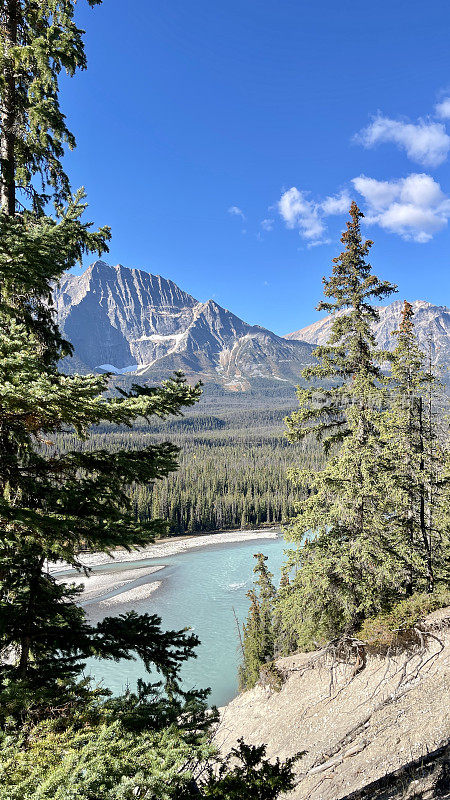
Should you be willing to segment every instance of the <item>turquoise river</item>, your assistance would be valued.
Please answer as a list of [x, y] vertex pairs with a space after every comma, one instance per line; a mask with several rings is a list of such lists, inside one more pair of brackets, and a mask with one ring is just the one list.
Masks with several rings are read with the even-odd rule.
[[[107, 565], [94, 569], [97, 574], [128, 568], [141, 568], [148, 565], [165, 565], [163, 569], [148, 577], [147, 581], [161, 581], [159, 588], [146, 599], [117, 605], [108, 614], [124, 613], [133, 607], [138, 613], [157, 613], [161, 618], [164, 629], [180, 629], [188, 626], [199, 638], [201, 643], [197, 650], [197, 658], [186, 662], [181, 669], [183, 688], [211, 688], [210, 703], [220, 706], [230, 701], [238, 692], [237, 673], [240, 660], [239, 642], [235, 614], [240, 624], [245, 621], [249, 602], [246, 594], [252, 586], [253, 554], [260, 551], [268, 556], [268, 567], [274, 575], [274, 582], [278, 585], [285, 544], [282, 535], [272, 539], [264, 538], [235, 543], [220, 543], [192, 549], [171, 556], [111, 566]], [[86, 670], [115, 693], [121, 693], [128, 685], [133, 689], [137, 679], [154, 680], [155, 676], [149, 677], [141, 661], [100, 662], [90, 661]], [[85, 604], [92, 622], [106, 615], [105, 611], [100, 612], [95, 602]]]

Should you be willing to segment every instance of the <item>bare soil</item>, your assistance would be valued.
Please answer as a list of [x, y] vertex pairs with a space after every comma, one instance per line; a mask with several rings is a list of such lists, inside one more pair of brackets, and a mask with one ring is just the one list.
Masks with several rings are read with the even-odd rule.
[[[289, 796], [290, 800], [341, 800], [348, 797], [377, 797], [382, 795], [360, 793], [364, 788], [392, 773], [406, 769], [407, 765], [420, 763], [429, 753], [443, 749], [450, 739], [450, 607], [431, 614], [425, 619], [423, 641], [406, 651], [381, 657], [369, 656], [362, 670], [355, 658], [337, 659], [326, 652], [302, 653], [275, 662], [284, 679], [283, 688], [277, 692], [260, 685], [236, 698], [223, 710], [215, 742], [227, 753], [241, 736], [249, 743], [267, 744], [267, 756], [283, 759], [303, 750], [308, 752], [297, 764], [298, 780], [296, 788]], [[385, 794], [384, 797], [422, 798], [445, 797], [433, 788], [440, 778], [436, 771], [433, 783], [419, 787], [420, 779], [405, 780], [403, 794]]]

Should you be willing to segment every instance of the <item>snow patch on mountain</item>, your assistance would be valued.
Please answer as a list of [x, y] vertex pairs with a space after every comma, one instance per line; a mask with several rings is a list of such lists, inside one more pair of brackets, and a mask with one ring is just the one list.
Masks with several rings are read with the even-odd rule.
[[100, 370], [106, 372], [110, 372], [114, 374], [125, 374], [129, 372], [135, 372], [138, 368], [138, 364], [133, 364], [123, 368], [119, 368], [111, 364], [103, 364], [95, 367], [96, 370]]

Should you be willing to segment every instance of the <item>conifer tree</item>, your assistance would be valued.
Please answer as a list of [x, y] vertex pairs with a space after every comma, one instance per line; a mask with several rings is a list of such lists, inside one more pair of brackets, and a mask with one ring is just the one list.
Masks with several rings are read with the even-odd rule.
[[[157, 615], [126, 614], [91, 626], [77, 603], [78, 591], [66, 584], [57, 584], [47, 569], [48, 562], [63, 559], [80, 571], [80, 548], [109, 551], [118, 545], [129, 550], [148, 543], [167, 527], [161, 519], [137, 522], [129, 492], [131, 484], [150, 484], [175, 470], [178, 448], [166, 442], [134, 450], [57, 450], [52, 439], [65, 432], [87, 439], [90, 426], [104, 422], [132, 427], [134, 420], [176, 414], [199, 399], [200, 386], [190, 387], [179, 374], [158, 388], [136, 386], [107, 397], [108, 377], [64, 375], [57, 368], [62, 357], [72, 352], [51, 316], [52, 284], [84, 254], [107, 250], [108, 228], [94, 232], [80, 219], [85, 208], [83, 191], [73, 195], [61, 161], [64, 145], [75, 146], [58, 103], [58, 76], [62, 68], [70, 74], [86, 65], [81, 31], [74, 24], [74, 3], [69, 0], [2, 0], [0, 7], [0, 497], [0, 701], [1, 797], [68, 797], [113, 799], [146, 796], [173, 798], [244, 796], [247, 786], [261, 797], [274, 798], [294, 785], [293, 759], [272, 765], [264, 757], [266, 749], [238, 745], [236, 765], [227, 760], [205, 774], [205, 762], [213, 750], [203, 734], [216, 717], [205, 713], [205, 692], [181, 692], [176, 683], [181, 662], [192, 655], [197, 638], [182, 631], [161, 632]], [[77, 679], [87, 656], [128, 659], [140, 655], [146, 667], [155, 666], [166, 679], [167, 697], [161, 699], [157, 685], [139, 685], [137, 694], [98, 703], [98, 693]], [[17, 734], [17, 722], [25, 722], [24, 735]], [[49, 216], [49, 201], [54, 200], [55, 216]], [[102, 0], [87, 0], [92, 7]]]
[[385, 436], [390, 456], [390, 472], [392, 512], [389, 518], [389, 525], [398, 548], [404, 554], [406, 574], [405, 587], [407, 595], [419, 591], [432, 592], [436, 584], [448, 579], [450, 543], [442, 524], [442, 510], [445, 504], [445, 437], [441, 437], [438, 429], [436, 407], [439, 396], [440, 384], [433, 372], [432, 363], [426, 364], [426, 355], [420, 349], [414, 332], [413, 309], [410, 303], [404, 301], [400, 325], [394, 333], [397, 343], [391, 358], [390, 402], [385, 417]]
[[[91, 425], [107, 422], [131, 426], [135, 420], [156, 415], [162, 418], [196, 402], [200, 391], [177, 376], [158, 388], [136, 386], [107, 399], [108, 377], [65, 375], [57, 370], [60, 359], [72, 351], [53, 320], [51, 304], [52, 284], [85, 253], [105, 251], [110, 233], [106, 227], [95, 232], [81, 219], [85, 206], [83, 191], [73, 195], [61, 161], [64, 144], [74, 147], [74, 138], [68, 130], [58, 102], [58, 76], [63, 68], [70, 74], [86, 65], [81, 32], [74, 23], [74, 4], [65, 0], [34, 2], [7, 0], [2, 3], [0, 75], [1, 119], [0, 146], [0, 454], [0, 703], [3, 718], [10, 713], [23, 716], [31, 706], [59, 705], [59, 695], [77, 694], [75, 681], [87, 656], [118, 659], [140, 656], [148, 667], [153, 663], [172, 684], [181, 662], [192, 654], [197, 638], [180, 632], [162, 633], [157, 616], [131, 613], [90, 626], [77, 602], [78, 591], [66, 584], [58, 584], [47, 571], [47, 563], [61, 559], [80, 570], [80, 548], [107, 551], [119, 546], [130, 549], [147, 544], [167, 528], [162, 519], [136, 523], [128, 491], [130, 484], [151, 484], [175, 469], [178, 449], [169, 443], [150, 445], [138, 451], [70, 451], [60, 454], [51, 439], [61, 431], [72, 431], [81, 439], [87, 437]], [[54, 216], [49, 215], [50, 200], [54, 202]], [[87, 0], [92, 7], [99, 0]]]
[[273, 582], [273, 575], [268, 569], [266, 563], [269, 558], [262, 553], [257, 553], [254, 557], [256, 560], [254, 571], [256, 578], [253, 583], [258, 594], [259, 603], [260, 631], [261, 629], [260, 642], [260, 650], [263, 661], [267, 661], [273, 658], [274, 648], [273, 625], [273, 616], [274, 602], [276, 595], [276, 591]]
[[273, 576], [265, 565], [268, 557], [261, 553], [254, 554], [256, 562], [253, 572], [255, 576], [253, 588], [247, 593], [250, 603], [247, 621], [243, 626], [243, 663], [240, 669], [239, 678], [241, 688], [250, 688], [258, 681], [261, 666], [274, 659], [274, 637], [273, 616], [276, 591], [272, 581]]
[[289, 655], [295, 648], [296, 640], [295, 633], [286, 622], [286, 612], [285, 610], [288, 605], [291, 592], [290, 570], [289, 562], [283, 565], [281, 571], [280, 583], [277, 591], [274, 605], [272, 622], [274, 642], [274, 653], [275, 657], [281, 657]]
[[306, 495], [287, 534], [297, 545], [298, 570], [289, 594], [286, 609], [292, 627], [296, 627], [299, 646], [311, 647], [342, 632], [355, 628], [364, 617], [386, 606], [396, 592], [402, 562], [392, 545], [386, 526], [386, 453], [380, 441], [384, 398], [383, 377], [372, 326], [378, 319], [378, 310], [371, 304], [396, 290], [393, 285], [376, 277], [366, 259], [372, 243], [362, 239], [360, 228], [361, 211], [352, 203], [349, 222], [341, 240], [346, 248], [334, 261], [332, 275], [323, 281], [326, 299], [317, 308], [334, 314], [329, 342], [313, 351], [319, 363], [303, 371], [303, 378], [314, 383], [312, 387], [298, 390], [300, 408], [287, 419], [287, 433], [292, 442], [313, 435], [322, 443], [328, 458], [325, 468], [312, 474], [301, 470], [294, 471], [293, 478]]
[[396, 286], [386, 281], [379, 280], [372, 272], [371, 266], [366, 260], [373, 242], [369, 240], [363, 241], [360, 228], [360, 220], [364, 215], [353, 201], [350, 211], [351, 220], [341, 238], [345, 248], [339, 256], [334, 258], [331, 278], [323, 278], [325, 300], [318, 303], [317, 310], [333, 314], [330, 338], [327, 344], [316, 348], [313, 354], [318, 363], [303, 370], [302, 376], [311, 386], [306, 388], [298, 387], [299, 409], [286, 419], [287, 431], [290, 441], [299, 441], [312, 434], [322, 443], [326, 453], [336, 443], [340, 443], [350, 432], [350, 418], [353, 418], [352, 407], [357, 406], [359, 435], [363, 440], [371, 426], [367, 418], [382, 375], [372, 325], [379, 319], [379, 314], [372, 302], [385, 298], [396, 291]]

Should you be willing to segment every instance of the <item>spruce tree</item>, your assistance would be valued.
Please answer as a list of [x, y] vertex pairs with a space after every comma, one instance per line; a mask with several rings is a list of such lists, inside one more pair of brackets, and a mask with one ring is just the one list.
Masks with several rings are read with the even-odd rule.
[[[128, 489], [131, 484], [151, 484], [176, 469], [178, 449], [170, 443], [152, 444], [134, 452], [97, 450], [58, 452], [51, 439], [62, 431], [72, 431], [80, 440], [88, 436], [90, 426], [105, 422], [132, 427], [134, 420], [180, 413], [182, 408], [197, 402], [200, 390], [177, 375], [158, 388], [136, 386], [107, 397], [108, 377], [96, 375], [63, 375], [57, 367], [62, 357], [72, 352], [53, 319], [51, 303], [52, 285], [86, 253], [105, 251], [109, 234], [107, 227], [95, 232], [81, 219], [86, 206], [82, 190], [73, 195], [61, 161], [64, 145], [75, 146], [58, 101], [58, 76], [63, 68], [70, 74], [86, 65], [81, 31], [74, 24], [74, 4], [65, 0], [38, 2], [7, 0], [2, 3], [0, 77], [1, 115], [0, 152], [0, 289], [0, 703], [3, 721], [9, 713], [22, 717], [32, 707], [54, 707], [83, 692], [76, 682], [87, 656], [115, 659], [141, 657], [148, 668], [153, 663], [172, 685], [181, 662], [193, 653], [196, 637], [180, 632], [161, 632], [157, 616], [131, 613], [90, 626], [77, 602], [79, 592], [67, 584], [58, 584], [47, 571], [47, 563], [61, 559], [80, 571], [79, 551], [83, 548], [107, 552], [116, 547], [130, 549], [145, 545], [167, 529], [164, 520], [136, 521]], [[53, 201], [54, 215], [48, 212]]]
[[296, 639], [295, 634], [286, 622], [286, 614], [285, 610], [288, 605], [291, 591], [290, 570], [289, 562], [282, 565], [280, 583], [276, 594], [273, 612], [272, 623], [274, 642], [274, 657], [280, 657], [287, 656], [295, 649]]
[[445, 435], [441, 437], [437, 417], [441, 386], [425, 353], [420, 350], [414, 331], [413, 307], [405, 300], [400, 323], [394, 334], [397, 342], [391, 358], [390, 401], [385, 417], [385, 437], [390, 458], [390, 498], [392, 502], [392, 511], [389, 517], [389, 526], [399, 549], [404, 555], [406, 575], [405, 580], [406, 594], [424, 591], [431, 593], [436, 585], [448, 581], [449, 573], [450, 542], [443, 523], [443, 509], [445, 505]]
[[253, 572], [255, 576], [252, 589], [246, 594], [250, 601], [250, 606], [246, 623], [243, 626], [243, 663], [240, 668], [239, 679], [241, 688], [251, 688], [259, 679], [261, 666], [265, 663], [272, 661], [274, 657], [274, 635], [273, 616], [276, 591], [272, 581], [273, 576], [268, 569], [266, 563], [269, 558], [262, 553], [258, 553], [254, 555], [256, 562]]
[[[45, 565], [61, 558], [80, 571], [80, 548], [109, 552], [118, 545], [128, 550], [147, 544], [167, 528], [162, 519], [137, 522], [129, 490], [131, 485], [151, 484], [176, 469], [178, 448], [168, 443], [152, 444], [135, 451], [96, 449], [59, 451], [54, 442], [63, 432], [81, 440], [88, 437], [90, 426], [105, 423], [129, 426], [155, 415], [163, 419], [198, 401], [200, 386], [190, 387], [180, 374], [156, 388], [132, 386], [131, 390], [105, 394], [109, 385], [107, 376], [63, 375], [58, 369], [59, 361], [72, 350], [54, 323], [51, 306], [52, 284], [85, 253], [107, 250], [108, 228], [93, 232], [81, 218], [85, 208], [83, 191], [72, 196], [69, 181], [62, 166], [63, 145], [75, 146], [58, 102], [58, 76], [62, 68], [70, 74], [86, 65], [81, 31], [74, 25], [74, 3], [66, 0], [2, 0], [1, 11], [0, 90], [0, 574], [0, 729], [1, 766], [0, 797], [40, 797], [119, 798], [151, 795], [174, 800], [195, 796], [232, 798], [250, 791], [271, 799], [294, 785], [293, 759], [272, 765], [264, 757], [266, 750], [238, 744], [236, 765], [227, 760], [205, 772], [213, 749], [203, 733], [217, 717], [205, 712], [205, 692], [180, 692], [177, 682], [180, 663], [193, 654], [197, 639], [183, 631], [161, 632], [158, 616], [131, 613], [90, 626], [77, 602], [78, 593], [73, 587], [55, 582]], [[154, 665], [166, 679], [167, 695], [161, 698], [158, 685], [139, 684], [137, 693], [102, 702], [86, 681], [76, 681], [87, 656], [116, 659], [140, 656], [148, 669]], [[17, 721], [25, 723], [22, 734], [16, 735]], [[50, 201], [54, 201], [54, 216], [49, 215]], [[87, 0], [92, 7], [101, 0]]]
[[298, 391], [300, 409], [287, 418], [287, 433], [292, 442], [314, 436], [321, 442], [328, 457], [325, 467], [314, 473], [298, 470], [291, 475], [307, 498], [298, 505], [298, 512], [287, 534], [297, 545], [297, 561], [299, 568], [286, 599], [286, 611], [291, 629], [296, 628], [299, 646], [312, 647], [343, 632], [355, 629], [361, 620], [389, 604], [396, 593], [401, 567], [401, 560], [393, 547], [386, 524], [387, 505], [386, 453], [380, 440], [385, 398], [384, 381], [380, 363], [383, 357], [377, 350], [372, 325], [378, 318], [377, 308], [372, 303], [396, 291], [393, 285], [376, 277], [366, 259], [373, 242], [363, 241], [360, 229], [361, 211], [352, 203], [349, 222], [341, 240], [346, 248], [333, 260], [332, 277], [323, 280], [325, 299], [317, 308], [334, 314], [329, 342], [313, 351], [319, 363], [303, 371], [303, 377], [314, 385]]

